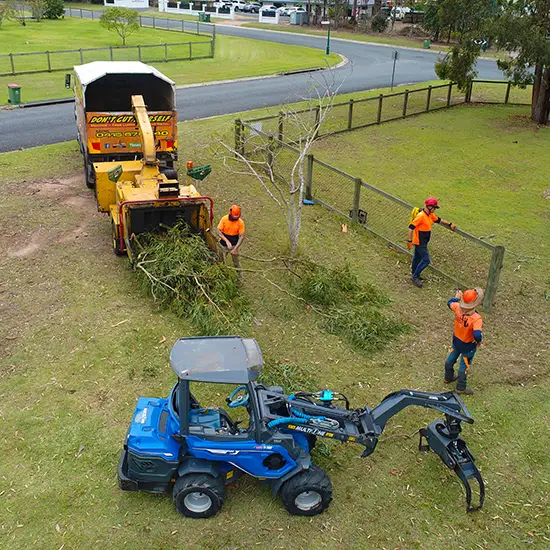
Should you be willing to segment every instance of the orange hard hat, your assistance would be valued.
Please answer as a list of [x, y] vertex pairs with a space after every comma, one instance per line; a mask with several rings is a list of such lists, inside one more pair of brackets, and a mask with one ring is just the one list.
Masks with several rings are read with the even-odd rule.
[[439, 208], [438, 200], [436, 198], [432, 197], [429, 197], [425, 200], [424, 204], [427, 206], [432, 206], [435, 208]]
[[462, 296], [463, 301], [467, 304], [469, 304], [473, 302], [477, 299], [478, 295], [477, 291], [474, 289], [469, 289], [465, 291], [464, 292]]
[[230, 207], [229, 211], [230, 215], [236, 218], [239, 218], [241, 214], [241, 210], [240, 206], [234, 204]]

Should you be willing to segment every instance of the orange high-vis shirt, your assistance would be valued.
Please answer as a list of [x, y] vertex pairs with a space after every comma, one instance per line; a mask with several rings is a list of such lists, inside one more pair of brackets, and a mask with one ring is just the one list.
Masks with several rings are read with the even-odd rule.
[[413, 239], [412, 241], [414, 245], [426, 244], [429, 242], [431, 235], [431, 231], [433, 223], [439, 223], [441, 218], [433, 213], [430, 214], [426, 214], [425, 210], [421, 210], [408, 227], [414, 230], [413, 235]]
[[482, 331], [482, 317], [477, 311], [470, 315], [467, 315], [463, 313], [458, 302], [454, 302], [449, 304], [450, 309], [455, 313], [454, 332], [454, 336], [464, 343], [475, 343], [474, 331]]
[[218, 225], [218, 229], [226, 236], [233, 236], [242, 234], [245, 230], [245, 226], [244, 221], [240, 218], [234, 221], [229, 219], [229, 215], [224, 215], [221, 219]]

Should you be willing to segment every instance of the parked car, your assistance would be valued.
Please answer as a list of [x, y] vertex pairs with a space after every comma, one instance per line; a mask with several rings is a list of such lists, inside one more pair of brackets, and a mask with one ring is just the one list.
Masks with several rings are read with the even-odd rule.
[[410, 8], [406, 7], [394, 7], [391, 11], [389, 16], [397, 21], [402, 21], [404, 18], [406, 13], [410, 12], [411, 10]]
[[262, 12], [267, 11], [271, 11], [278, 12], [280, 15], [284, 8], [279, 8], [273, 5], [269, 5], [269, 6], [262, 7], [261, 10]]
[[243, 12], [254, 13], [259, 13], [260, 10], [262, 6], [262, 4], [258, 2], [249, 2], [251, 3], [246, 3], [242, 10]]
[[246, 4], [243, 0], [237, 0], [239, 1], [235, 1], [227, 2], [226, 4], [227, 6], [231, 6], [234, 8], [235, 12], [239, 11], [243, 11]]

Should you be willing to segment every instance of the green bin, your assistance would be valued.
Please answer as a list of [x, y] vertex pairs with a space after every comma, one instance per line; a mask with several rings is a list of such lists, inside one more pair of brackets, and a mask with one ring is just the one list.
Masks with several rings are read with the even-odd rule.
[[199, 22], [204, 22], [205, 20], [205, 13], [203, 12], [199, 12]]
[[11, 104], [15, 105], [19, 105], [21, 102], [21, 86], [20, 86], [16, 84], [8, 84], [8, 89], [9, 95], [8, 102]]
[[210, 23], [211, 21], [211, 14], [209, 13], [205, 13], [204, 16], [204, 22]]
[[430, 49], [431, 45], [431, 40], [429, 39], [424, 39], [423, 45], [424, 49]]

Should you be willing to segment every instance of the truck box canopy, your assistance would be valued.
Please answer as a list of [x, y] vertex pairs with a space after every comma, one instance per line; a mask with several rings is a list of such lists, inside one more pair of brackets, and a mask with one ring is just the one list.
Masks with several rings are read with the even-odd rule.
[[155, 68], [140, 62], [113, 62], [98, 61], [73, 67], [78, 82], [82, 87], [82, 94], [86, 111], [91, 112], [131, 112], [131, 95], [142, 95], [149, 110], [154, 111], [171, 111], [175, 109], [175, 100], [176, 90], [175, 83]]

